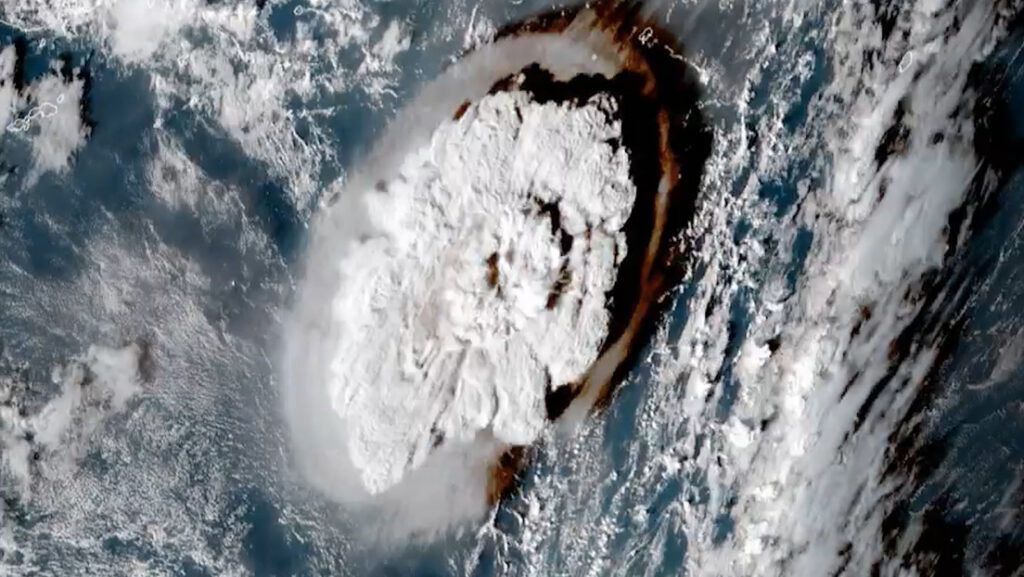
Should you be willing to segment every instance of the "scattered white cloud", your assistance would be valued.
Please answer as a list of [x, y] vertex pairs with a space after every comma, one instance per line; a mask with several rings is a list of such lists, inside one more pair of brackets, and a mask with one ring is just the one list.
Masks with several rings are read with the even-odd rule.
[[29, 185], [40, 175], [46, 172], [64, 172], [69, 166], [74, 153], [84, 146], [92, 128], [83, 123], [81, 110], [85, 81], [76, 76], [70, 79], [64, 79], [55, 71], [28, 86], [25, 92], [25, 99], [35, 105], [24, 117], [15, 122], [12, 131], [20, 124], [27, 131], [33, 131], [31, 136], [33, 168], [29, 175]]
[[52, 380], [60, 391], [35, 413], [20, 414], [28, 400], [19, 396], [25, 392], [24, 383], [9, 375], [0, 377], [0, 449], [3, 469], [0, 476], [12, 479], [22, 496], [31, 496], [33, 469], [46, 476], [52, 476], [74, 467], [93, 436], [109, 417], [124, 411], [129, 401], [140, 392], [142, 387], [140, 365], [146, 352], [139, 344], [133, 343], [119, 348], [91, 346], [85, 355], [53, 369]]
[[150, 59], [161, 46], [172, 38], [176, 40], [179, 32], [187, 23], [199, 13], [199, 3], [194, 0], [116, 0], [113, 6], [109, 7], [109, 36], [112, 49], [117, 56], [129, 62], [141, 62]]

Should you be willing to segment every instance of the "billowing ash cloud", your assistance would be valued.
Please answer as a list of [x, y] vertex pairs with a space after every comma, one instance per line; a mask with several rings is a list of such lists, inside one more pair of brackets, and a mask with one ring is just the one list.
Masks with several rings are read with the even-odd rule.
[[288, 339], [284, 395], [297, 455], [315, 485], [343, 501], [392, 504], [410, 532], [433, 529], [495, 502], [511, 487], [527, 453], [554, 421], [576, 421], [607, 399], [651, 329], [659, 300], [682, 271], [676, 240], [692, 214], [711, 138], [696, 107], [697, 89], [676, 43], [646, 23], [636, 6], [607, 6], [554, 13], [514, 25], [451, 67], [398, 116], [376, 147], [316, 220]]

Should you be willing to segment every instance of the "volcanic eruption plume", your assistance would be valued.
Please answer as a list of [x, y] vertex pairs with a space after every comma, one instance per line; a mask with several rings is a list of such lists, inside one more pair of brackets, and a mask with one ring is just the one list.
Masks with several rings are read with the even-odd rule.
[[403, 521], [409, 531], [429, 530], [484, 509], [510, 491], [533, 446], [553, 423], [576, 421], [607, 402], [657, 322], [658, 306], [666, 291], [677, 283], [685, 266], [681, 236], [693, 214], [711, 137], [698, 108], [698, 85], [678, 43], [647, 18], [639, 4], [604, 2], [597, 6], [554, 12], [508, 26], [490, 43], [466, 55], [430, 84], [398, 115], [372, 151], [318, 215], [306, 256], [306, 269], [291, 320], [285, 366], [285, 402], [297, 457], [314, 485], [344, 503], [385, 503], [400, 512], [416, 511], [416, 522]]

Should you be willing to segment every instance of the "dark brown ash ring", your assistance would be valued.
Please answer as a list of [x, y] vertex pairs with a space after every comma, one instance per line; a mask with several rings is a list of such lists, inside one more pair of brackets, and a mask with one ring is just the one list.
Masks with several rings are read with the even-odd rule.
[[[551, 384], [544, 400], [549, 420], [558, 420], [578, 399], [583, 410], [604, 406], [628, 372], [657, 325], [666, 292], [678, 283], [685, 268], [678, 239], [695, 214], [704, 167], [711, 152], [712, 135], [700, 109], [700, 84], [682, 56], [684, 50], [667, 32], [643, 17], [640, 3], [603, 3], [594, 9], [595, 27], [614, 39], [623, 56], [624, 68], [610, 78], [597, 74], [579, 74], [563, 82], [534, 62], [517, 76], [508, 76], [492, 86], [492, 92], [513, 89], [525, 91], [536, 101], [579, 104], [599, 93], [611, 94], [619, 104], [617, 117], [622, 124], [622, 144], [629, 153], [631, 177], [638, 195], [624, 228], [628, 250], [608, 299], [611, 327], [591, 372], [578, 382]], [[580, 11], [561, 10], [511, 25], [499, 32], [498, 38], [529, 34], [563, 33], [579, 23]], [[491, 502], [510, 489], [513, 476], [503, 468], [523, 466], [523, 448], [517, 446], [498, 462], [489, 492]]]

